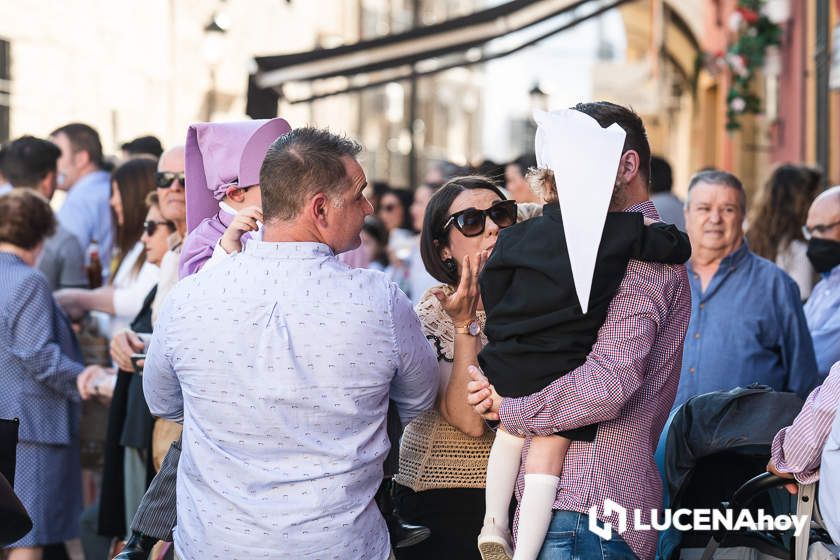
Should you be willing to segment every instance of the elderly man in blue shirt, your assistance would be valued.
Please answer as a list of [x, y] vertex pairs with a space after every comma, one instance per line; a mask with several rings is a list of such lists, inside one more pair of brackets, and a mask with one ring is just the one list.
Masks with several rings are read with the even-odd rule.
[[678, 406], [695, 395], [757, 383], [765, 384], [777, 390], [797, 392], [803, 399], [820, 383], [813, 346], [795, 282], [777, 266], [751, 252], [744, 238], [742, 227], [746, 203], [743, 186], [735, 176], [726, 172], [713, 170], [698, 173], [691, 180], [685, 209], [686, 227], [692, 246], [692, 256], [687, 266], [692, 296], [692, 314], [684, 346], [680, 384], [674, 406]]
[[61, 127], [52, 132], [51, 139], [61, 150], [61, 155], [57, 163], [59, 176], [58, 181], [58, 188], [67, 192], [67, 196], [57, 215], [61, 225], [75, 235], [85, 252], [94, 241], [97, 245], [102, 265], [103, 281], [109, 274], [113, 235], [113, 229], [110, 204], [111, 190], [110, 174], [102, 170], [103, 152], [99, 136], [95, 129], [83, 123], [72, 123]]
[[811, 206], [803, 232], [808, 242], [807, 255], [816, 271], [822, 275], [822, 279], [815, 287], [805, 306], [805, 314], [814, 345], [819, 372], [822, 377], [826, 376], [834, 363], [840, 360], [840, 186], [834, 186], [817, 197]]

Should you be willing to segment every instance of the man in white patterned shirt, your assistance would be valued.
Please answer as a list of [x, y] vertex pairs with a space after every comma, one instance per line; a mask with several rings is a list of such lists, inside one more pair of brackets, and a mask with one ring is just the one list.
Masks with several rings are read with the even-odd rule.
[[437, 362], [406, 296], [380, 273], [346, 267], [335, 255], [357, 247], [364, 217], [373, 211], [362, 193], [367, 181], [355, 157], [361, 149], [357, 143], [314, 128], [302, 128], [280, 137], [269, 150], [260, 174], [265, 222], [263, 242], [254, 242], [215, 268], [182, 280], [171, 293], [160, 314], [144, 368], [144, 390], [152, 414], [185, 422], [177, 485], [178, 523], [174, 533], [176, 553], [181, 558], [323, 558], [384, 560], [390, 556], [388, 532], [373, 498], [382, 478], [382, 465], [389, 448], [385, 422], [389, 396], [396, 404], [404, 424], [433, 405], [437, 384]]

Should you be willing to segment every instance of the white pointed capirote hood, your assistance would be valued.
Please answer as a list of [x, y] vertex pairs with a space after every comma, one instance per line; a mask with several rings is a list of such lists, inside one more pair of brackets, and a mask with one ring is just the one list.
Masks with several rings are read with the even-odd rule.
[[534, 110], [534, 118], [538, 126], [535, 141], [535, 150], [538, 167], [552, 169], [555, 178], [575, 288], [583, 313], [587, 312], [597, 254], [614, 186], [626, 133], [617, 123], [603, 129], [594, 118], [576, 110], [566, 109], [552, 112]]

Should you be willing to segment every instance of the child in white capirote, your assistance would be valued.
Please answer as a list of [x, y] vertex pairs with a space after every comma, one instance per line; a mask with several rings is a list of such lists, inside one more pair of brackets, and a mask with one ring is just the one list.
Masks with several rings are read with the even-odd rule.
[[[479, 280], [482, 299], [487, 316], [486, 331], [488, 342], [478, 357], [482, 369], [500, 396], [520, 397], [539, 392], [556, 379], [584, 363], [606, 318], [608, 307], [623, 278], [630, 258], [679, 265], [690, 257], [690, 245], [687, 236], [672, 225], [656, 223], [635, 212], [611, 212], [607, 214], [596, 261], [588, 310], [584, 313], [576, 295], [566, 239], [574, 233], [564, 230], [553, 172], [546, 169], [530, 170], [528, 177], [531, 187], [546, 200], [542, 215], [502, 230]], [[524, 489], [520, 503], [516, 549], [512, 552], [508, 527], [508, 509], [519, 471], [524, 439], [499, 429], [492, 446], [487, 468], [485, 520], [477, 544], [484, 560], [534, 560], [540, 552], [549, 524], [566, 453], [573, 441], [592, 442], [598, 425], [590, 425], [549, 436], [533, 437], [525, 462]]]

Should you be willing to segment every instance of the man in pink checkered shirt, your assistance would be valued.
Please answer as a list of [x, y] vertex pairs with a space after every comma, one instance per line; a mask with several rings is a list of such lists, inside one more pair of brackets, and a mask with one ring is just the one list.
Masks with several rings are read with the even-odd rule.
[[[654, 461], [655, 448], [674, 401], [679, 380], [683, 343], [690, 316], [690, 291], [685, 267], [632, 260], [586, 362], [537, 393], [526, 397], [500, 399], [477, 368], [472, 368], [468, 400], [488, 420], [500, 419], [506, 431], [524, 436], [548, 435], [591, 424], [600, 425], [594, 442], [573, 442], [567, 454], [554, 507], [554, 514], [539, 559], [552, 560], [571, 558], [654, 558], [657, 539], [656, 530], [638, 531], [633, 528], [634, 509], [639, 509], [640, 520], [649, 525], [651, 509], [662, 509], [662, 483]], [[650, 150], [643, 123], [633, 111], [607, 102], [579, 104], [573, 108], [594, 117], [604, 128], [617, 122], [627, 133], [609, 211], [634, 211], [659, 219], [648, 193]], [[589, 512], [594, 506], [598, 520], [612, 524], [612, 538], [604, 539], [589, 530]], [[607, 498], [628, 510], [627, 531], [618, 535], [619, 514], [603, 515]], [[520, 471], [516, 497], [521, 498], [524, 472]]]

